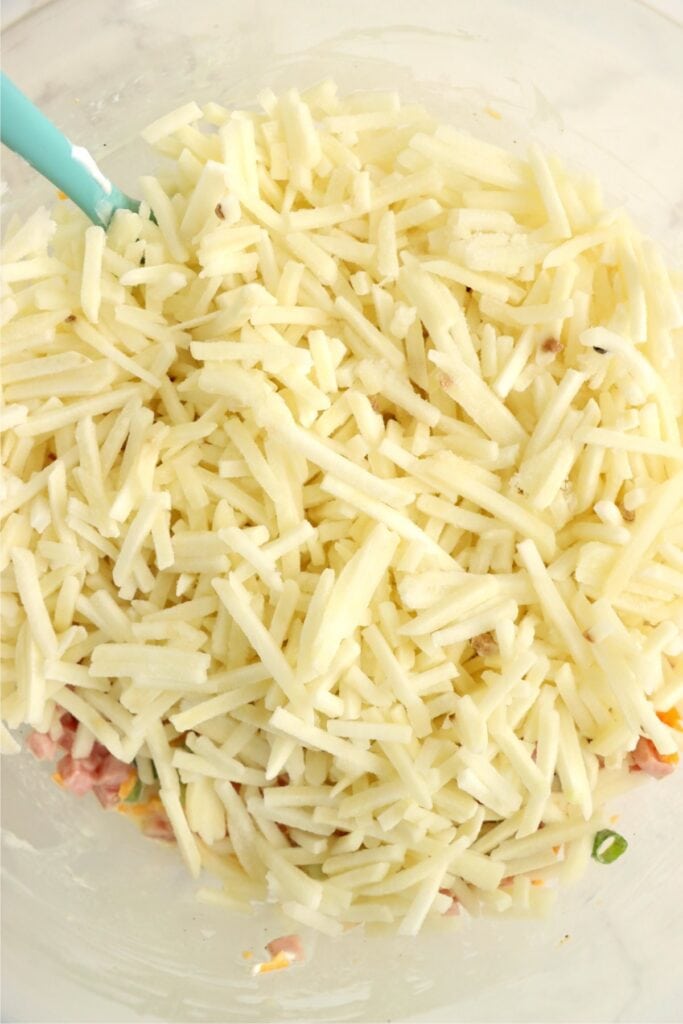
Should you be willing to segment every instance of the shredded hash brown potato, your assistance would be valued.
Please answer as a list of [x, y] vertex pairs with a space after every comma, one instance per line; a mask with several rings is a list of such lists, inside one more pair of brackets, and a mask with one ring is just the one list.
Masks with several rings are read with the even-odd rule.
[[65, 203], [8, 226], [2, 259], [2, 703], [4, 752], [19, 749], [10, 730], [32, 727], [31, 750], [44, 759], [64, 751], [55, 780], [127, 812], [157, 838], [173, 837], [192, 874], [208, 869], [223, 887], [200, 889], [200, 899], [240, 909], [262, 900], [277, 902], [290, 920], [332, 935], [364, 922], [416, 934], [427, 920], [457, 924], [458, 913], [544, 913], [555, 882], [573, 878], [586, 862], [607, 801], [644, 777], [670, 773], [678, 758], [683, 690], [683, 321], [674, 282], [657, 250], [620, 211], [603, 210], [599, 187], [532, 147], [526, 160], [443, 126], [391, 94], [340, 96], [327, 81], [304, 94], [263, 92], [257, 112], [190, 103], [151, 124], [144, 137], [168, 162], [159, 177], [143, 177], [140, 213], [120, 210], [107, 234]]

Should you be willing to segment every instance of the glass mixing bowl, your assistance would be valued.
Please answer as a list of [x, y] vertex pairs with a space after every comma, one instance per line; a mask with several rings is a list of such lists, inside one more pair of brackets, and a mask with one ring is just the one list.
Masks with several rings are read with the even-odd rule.
[[[93, 799], [78, 801], [53, 785], [44, 766], [21, 754], [3, 765], [3, 1019], [18, 1021], [260, 1021], [268, 1020], [669, 1021], [679, 1018], [683, 986], [680, 957], [683, 946], [683, 788], [677, 775], [638, 790], [625, 802], [619, 827], [630, 840], [629, 853], [611, 868], [593, 864], [581, 884], [563, 892], [554, 915], [544, 922], [474, 919], [450, 934], [429, 934], [414, 940], [348, 934], [338, 941], [306, 934], [307, 964], [279, 975], [252, 980], [243, 950], [261, 952], [263, 943], [288, 927], [271, 913], [242, 918], [198, 903], [175, 851], [141, 839], [119, 814], [103, 814]], [[54, 0], [9, 28], [2, 44], [5, 69], [71, 137], [88, 146], [119, 186], [135, 195], [137, 178], [151, 163], [136, 135], [146, 123], [188, 98], [248, 106], [265, 85], [277, 90], [334, 76], [343, 92], [359, 88], [398, 89], [406, 100], [423, 101], [445, 120], [521, 152], [532, 137], [580, 168], [600, 174], [610, 203], [623, 205], [680, 261], [683, 254], [682, 136], [683, 96], [683, 27], [636, 0], [476, 0], [343, 0], [192, 0]], [[55, 192], [12, 156], [5, 155], [6, 207], [26, 212]]]

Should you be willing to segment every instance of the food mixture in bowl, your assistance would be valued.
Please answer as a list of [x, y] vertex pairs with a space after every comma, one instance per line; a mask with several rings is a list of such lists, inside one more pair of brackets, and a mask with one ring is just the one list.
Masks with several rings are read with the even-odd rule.
[[[609, 864], [627, 849], [604, 809], [609, 800], [643, 779], [671, 774], [678, 761], [683, 690], [683, 317], [675, 293], [681, 282], [623, 212], [603, 209], [599, 186], [532, 147], [526, 160], [434, 122], [428, 113], [389, 94], [339, 95], [328, 81], [305, 93], [261, 94], [257, 112], [189, 103], [151, 125], [144, 136], [165, 159], [157, 177], [143, 177], [140, 212], [119, 211], [107, 234], [66, 203], [8, 227], [3, 256], [2, 697], [8, 730], [31, 726], [26, 745], [39, 759], [56, 760], [55, 782], [131, 816], [149, 836], [175, 841], [192, 874], [213, 873], [200, 898], [238, 908], [273, 900], [292, 920], [332, 935], [366, 922], [414, 934], [429, 920], [452, 925], [460, 913], [543, 913], [558, 883], [576, 876], [590, 857]], [[301, 956], [294, 935], [271, 948], [273, 969]], [[20, 745], [3, 725], [3, 747], [10, 753]]]

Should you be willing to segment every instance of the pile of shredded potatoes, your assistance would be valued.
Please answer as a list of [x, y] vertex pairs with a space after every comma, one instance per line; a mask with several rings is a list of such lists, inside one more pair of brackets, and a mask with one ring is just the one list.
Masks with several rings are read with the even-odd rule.
[[[551, 901], [554, 880], [573, 877], [589, 857], [604, 803], [658, 766], [671, 770], [681, 743], [678, 712], [683, 698], [683, 352], [676, 277], [623, 213], [603, 210], [598, 186], [532, 147], [526, 160], [445, 127], [393, 95], [359, 94], [344, 99], [326, 82], [307, 93], [261, 94], [259, 113], [189, 103], [148, 127], [144, 138], [167, 159], [163, 174], [143, 178], [140, 212], [118, 212], [107, 234], [65, 203], [8, 227], [3, 255], [2, 686], [4, 720], [49, 734], [65, 711], [77, 719], [79, 752], [99, 742], [158, 790], [182, 855], [196, 877], [204, 864], [224, 882], [199, 894], [230, 907], [274, 900], [291, 919], [333, 935], [358, 922], [393, 923], [408, 934], [457, 912], [541, 912]], [[18, 746], [4, 729], [5, 750]]]

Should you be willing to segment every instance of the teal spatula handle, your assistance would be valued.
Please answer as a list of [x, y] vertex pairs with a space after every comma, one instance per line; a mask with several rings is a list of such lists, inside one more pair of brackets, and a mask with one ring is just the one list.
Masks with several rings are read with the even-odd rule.
[[74, 201], [94, 223], [107, 228], [116, 210], [121, 208], [138, 211], [139, 203], [116, 188], [100, 170], [88, 151], [84, 148], [73, 144], [59, 130], [3, 73], [0, 77], [0, 135], [2, 142], [18, 154]]

